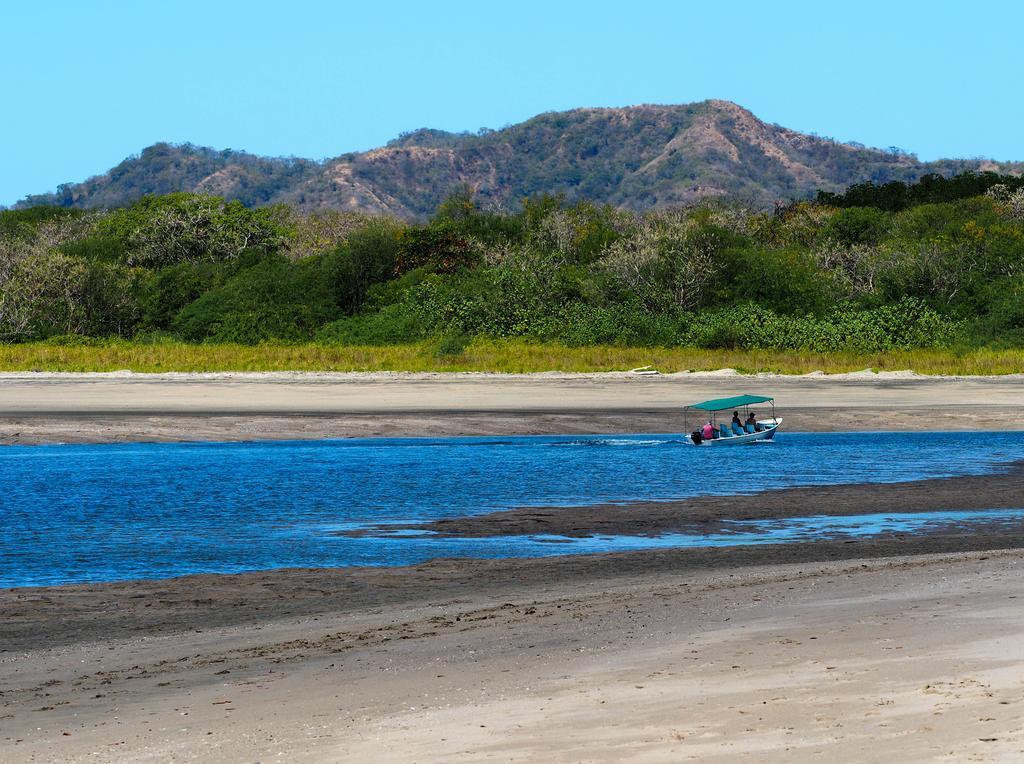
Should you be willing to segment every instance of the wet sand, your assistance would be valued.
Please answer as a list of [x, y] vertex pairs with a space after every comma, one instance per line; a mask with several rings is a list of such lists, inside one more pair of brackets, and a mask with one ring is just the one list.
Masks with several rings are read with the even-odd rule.
[[938, 512], [952, 510], [1024, 509], [1024, 462], [1007, 466], [997, 474], [922, 480], [901, 483], [806, 486], [765, 491], [748, 496], [703, 496], [685, 500], [565, 507], [526, 507], [472, 516], [448, 518], [420, 524], [390, 524], [360, 531], [338, 532], [347, 536], [372, 536], [377, 531], [425, 531], [446, 536], [469, 537], [512, 536], [543, 534], [571, 537], [602, 535], [657, 535], [671, 533], [700, 533], [721, 532], [723, 521], [767, 520], [811, 515], [844, 516], [885, 513]]
[[714, 373], [647, 377], [625, 374], [570, 375], [412, 374], [52, 374], [0, 374], [0, 443], [295, 439], [337, 437], [489, 435], [684, 431], [683, 404], [747, 391], [773, 394], [790, 431], [897, 430], [1024, 430], [1024, 376], [954, 378], [859, 374], [823, 376], [742, 376]]

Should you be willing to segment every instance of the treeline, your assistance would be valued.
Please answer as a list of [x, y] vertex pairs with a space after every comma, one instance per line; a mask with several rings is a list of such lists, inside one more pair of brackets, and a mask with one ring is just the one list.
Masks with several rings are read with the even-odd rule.
[[966, 175], [936, 185], [934, 178], [904, 188], [899, 206], [888, 186], [852, 188], [845, 194], [760, 212], [724, 202], [642, 214], [544, 195], [526, 200], [515, 214], [482, 209], [467, 188], [452, 195], [425, 224], [330, 211], [301, 214], [286, 206], [250, 208], [214, 197], [184, 194], [149, 197], [122, 209], [95, 213], [47, 206], [0, 212], [0, 341], [80, 343], [118, 337], [150, 342], [172, 339], [201, 343], [319, 342], [328, 344], [391, 345], [436, 337], [441, 353], [458, 354], [473, 337], [522, 337], [579, 346], [598, 344], [833, 351], [988, 345], [1024, 346], [1024, 189], [1016, 177]]
[[995, 188], [1010, 193], [1024, 189], [1024, 177], [1004, 175], [992, 172], [975, 173], [967, 172], [950, 177], [934, 174], [926, 174], [914, 183], [895, 181], [879, 184], [870, 182], [852, 185], [844, 193], [818, 192], [816, 198], [818, 203], [841, 208], [868, 207], [894, 212], [925, 204], [932, 204], [956, 201], [983, 195]]

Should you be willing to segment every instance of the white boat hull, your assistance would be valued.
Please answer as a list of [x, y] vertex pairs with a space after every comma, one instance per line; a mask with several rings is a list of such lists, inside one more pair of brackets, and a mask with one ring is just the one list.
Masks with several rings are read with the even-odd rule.
[[761, 431], [739, 435], [735, 435], [728, 437], [720, 437], [708, 440], [704, 440], [698, 445], [703, 446], [728, 446], [749, 444], [766, 441], [771, 441], [782, 422], [782, 417], [774, 419], [765, 420], [759, 423], [765, 427]]

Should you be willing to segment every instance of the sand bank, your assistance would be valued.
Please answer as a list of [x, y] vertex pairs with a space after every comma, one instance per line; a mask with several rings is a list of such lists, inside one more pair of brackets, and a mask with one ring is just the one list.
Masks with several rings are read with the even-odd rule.
[[111, 442], [130, 440], [239, 440], [341, 437], [642, 432], [680, 432], [684, 428], [680, 408], [686, 403], [747, 391], [773, 394], [789, 429], [807, 431], [866, 430], [985, 430], [1024, 429], [1024, 377], [923, 377], [904, 373], [745, 377], [714, 372], [646, 377], [627, 374], [311, 374], [289, 373], [241, 374], [0, 374], [0, 443]]
[[476, 515], [441, 519], [421, 524], [390, 524], [374, 529], [339, 532], [338, 535], [366, 536], [382, 530], [389, 532], [413, 530], [460, 537], [514, 536], [544, 534], [572, 537], [600, 535], [657, 535], [671, 533], [708, 533], [722, 530], [721, 522], [791, 518], [810, 515], [843, 516], [894, 513], [934, 512], [954, 510], [1024, 509], [1024, 464], [1017, 462], [998, 474], [922, 480], [898, 483], [804, 486], [766, 491], [747, 496], [702, 496], [684, 500], [564, 507], [527, 507]]

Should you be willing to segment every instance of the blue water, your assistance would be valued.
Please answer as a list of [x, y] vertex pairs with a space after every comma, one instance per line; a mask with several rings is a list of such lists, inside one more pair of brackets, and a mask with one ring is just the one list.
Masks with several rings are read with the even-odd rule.
[[[343, 537], [336, 531], [381, 523], [407, 523], [516, 507], [668, 500], [709, 493], [734, 494], [788, 486], [897, 481], [994, 472], [1024, 456], [1024, 436], [1018, 433], [785, 434], [774, 443], [747, 447], [695, 449], [677, 436], [625, 436], [392, 439], [222, 444], [218, 443], [19, 446], [0, 448], [0, 586], [166, 577], [197, 572], [226, 572], [296, 566], [402, 565], [442, 556], [503, 557], [695, 544], [684, 537], [555, 540], [542, 538], [448, 539], [419, 536]], [[773, 533], [835, 535], [844, 532], [813, 521], [810, 528], [737, 529], [731, 540], [746, 532], [769, 542]], [[862, 533], [887, 532], [855, 520]]]

